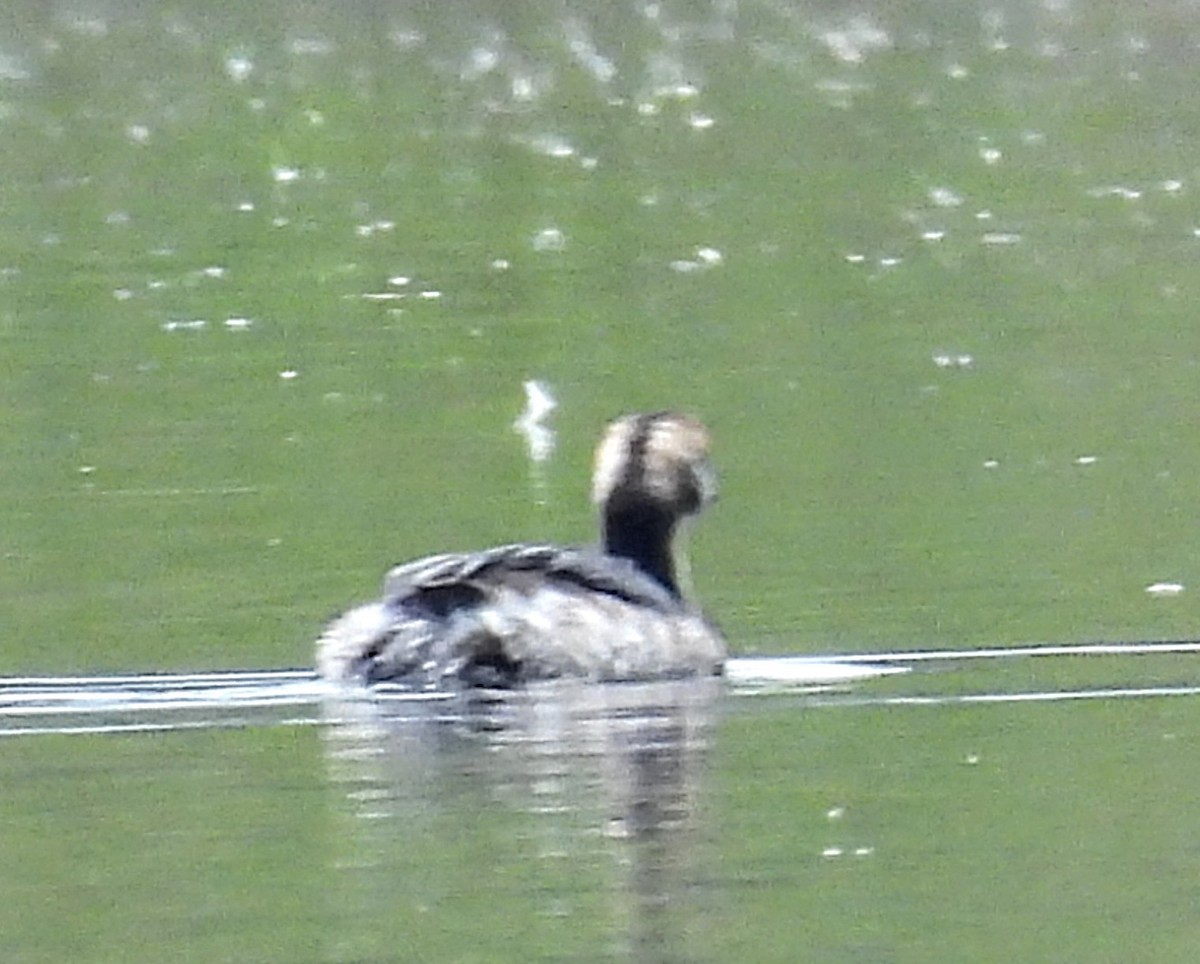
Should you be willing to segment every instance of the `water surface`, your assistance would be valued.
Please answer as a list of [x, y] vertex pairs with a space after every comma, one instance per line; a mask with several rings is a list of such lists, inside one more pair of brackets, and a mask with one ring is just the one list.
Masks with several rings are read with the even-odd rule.
[[[832, 663], [821, 663], [807, 685], [740, 688], [716, 680], [630, 685], [546, 684], [511, 693], [425, 694], [335, 688], [299, 673], [9, 682], [0, 693], [8, 868], [0, 880], [7, 957], [14, 960], [108, 960], [137, 940], [136, 959], [387, 960], [796, 960], [848, 960], [1055, 959], [1065, 940], [1092, 959], [1185, 960], [1196, 934], [1186, 909], [1196, 865], [1190, 805], [1199, 789], [1190, 768], [1194, 687], [1143, 687], [1138, 694], [1090, 690], [978, 691], [983, 674], [907, 674], [832, 684]], [[797, 676], [796, 667], [736, 667], [743, 677]], [[1032, 659], [1109, 659], [1081, 654]]]
[[[7, 678], [205, 673], [308, 666], [318, 626], [337, 609], [372, 596], [387, 565], [420, 554], [526, 539], [588, 540], [587, 461], [599, 425], [620, 410], [671, 406], [698, 412], [713, 426], [724, 497], [691, 541], [696, 588], [741, 657], [949, 652], [1196, 638], [1197, 293], [1196, 106], [1189, 100], [1200, 21], [1190, 3], [801, 3], [253, 4], [81, 2], [7, 4], [0, 12], [0, 419], [0, 593], [7, 607], [0, 670]], [[0, 956], [7, 960], [797, 960], [1191, 960], [1195, 867], [1193, 654], [1094, 656], [937, 659], [845, 689], [661, 700], [626, 712], [551, 699], [482, 727], [459, 706], [423, 722], [333, 714], [300, 678], [193, 683], [184, 706], [95, 705], [1, 714]], [[541, 463], [512, 428], [532, 379], [558, 401]]]

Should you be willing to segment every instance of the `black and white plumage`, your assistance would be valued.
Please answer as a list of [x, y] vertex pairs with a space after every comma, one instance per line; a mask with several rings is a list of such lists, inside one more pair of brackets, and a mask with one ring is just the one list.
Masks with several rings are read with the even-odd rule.
[[592, 494], [601, 516], [601, 547], [577, 548], [518, 543], [475, 552], [432, 556], [397, 566], [388, 573], [380, 601], [354, 608], [331, 622], [317, 643], [317, 668], [327, 678], [369, 682], [392, 681], [434, 686], [453, 681], [489, 687], [557, 677], [584, 677], [599, 680], [643, 680], [720, 673], [726, 648], [719, 630], [680, 593], [672, 542], [681, 520], [701, 511], [715, 496], [715, 478], [709, 462], [709, 434], [702, 424], [690, 416], [663, 412], [622, 416], [609, 425], [597, 449]]

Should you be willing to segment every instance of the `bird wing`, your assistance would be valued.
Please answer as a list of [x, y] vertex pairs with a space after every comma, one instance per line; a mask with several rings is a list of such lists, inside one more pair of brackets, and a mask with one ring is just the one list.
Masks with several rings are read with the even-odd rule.
[[612, 596], [621, 600], [668, 613], [678, 613], [681, 607], [680, 600], [628, 560], [606, 555], [594, 549], [543, 544], [511, 544], [476, 552], [435, 555], [399, 565], [389, 571], [384, 581], [383, 602], [396, 605], [425, 594], [461, 597], [463, 602], [486, 597], [492, 588], [533, 589], [547, 581]]

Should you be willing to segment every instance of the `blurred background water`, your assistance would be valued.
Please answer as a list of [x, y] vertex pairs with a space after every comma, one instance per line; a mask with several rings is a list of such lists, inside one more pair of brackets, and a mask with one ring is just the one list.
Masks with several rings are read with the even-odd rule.
[[[682, 407], [713, 427], [723, 500], [691, 540], [695, 587], [742, 656], [1189, 638], [1198, 623], [1194, 558], [1200, 226], [1194, 85], [1200, 14], [1190, 2], [772, 2], [203, 4], [113, 1], [0, 6], [0, 492], [0, 593], [7, 602], [0, 672], [11, 676], [306, 666], [322, 619], [374, 591], [388, 564], [421, 553], [523, 539], [588, 540], [587, 464], [599, 425], [624, 409]], [[1197, 936], [1189, 899], [1198, 868], [1193, 700], [854, 708], [791, 696], [702, 706], [673, 694], [632, 717], [703, 719], [703, 725], [625, 730], [597, 711], [608, 749], [509, 719], [423, 757], [386, 721], [3, 739], [0, 947], [4, 960], [792, 960], [1189, 959]], [[1191, 658], [1004, 665], [919, 679], [935, 692], [1194, 682]], [[554, 451], [536, 464], [512, 427], [531, 379], [553, 395]], [[558, 821], [539, 814], [540, 771], [511, 746], [540, 746], [564, 774]], [[405, 760], [345, 783], [342, 754]], [[641, 835], [611, 831], [628, 808], [667, 813]], [[549, 862], [530, 841], [549, 825], [566, 840]], [[349, 792], [401, 803], [362, 815]]]

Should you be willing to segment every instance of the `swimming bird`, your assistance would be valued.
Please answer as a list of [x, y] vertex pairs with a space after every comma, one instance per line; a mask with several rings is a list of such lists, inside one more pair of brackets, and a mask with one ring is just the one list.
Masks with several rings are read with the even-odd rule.
[[720, 630], [680, 591], [673, 542], [682, 521], [697, 514], [716, 497], [716, 478], [709, 460], [710, 437], [706, 426], [691, 416], [666, 411], [625, 415], [608, 424], [596, 452], [591, 495], [600, 515], [600, 546], [591, 549], [540, 544], [511, 544], [474, 552], [437, 555], [396, 566], [386, 575], [381, 600], [351, 609], [328, 624], [317, 644], [317, 669], [326, 679], [368, 682], [396, 681], [428, 688], [458, 683], [470, 686], [510, 686], [538, 679], [581, 677], [598, 681], [645, 680], [721, 673], [726, 647]]

